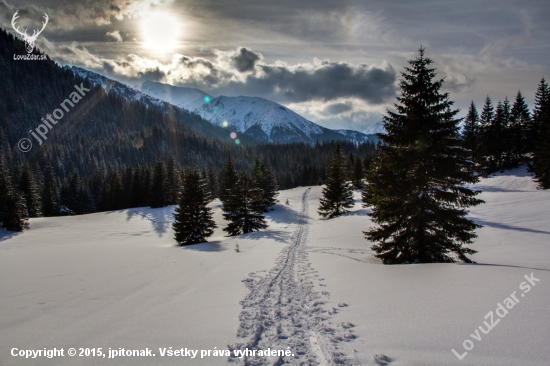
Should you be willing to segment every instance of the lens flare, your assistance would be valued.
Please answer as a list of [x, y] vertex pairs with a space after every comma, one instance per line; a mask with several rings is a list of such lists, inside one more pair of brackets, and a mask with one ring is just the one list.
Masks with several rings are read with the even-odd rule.
[[144, 140], [143, 139], [139, 137], [135, 137], [132, 142], [133, 146], [137, 149], [142, 148], [144, 144]]
[[231, 132], [230, 135], [231, 138], [234, 139], [238, 136], [237, 135], [235, 132]]
[[229, 124], [228, 121], [223, 121], [222, 126], [224, 127], [228, 127]]
[[235, 140], [236, 145], [240, 145], [241, 141], [238, 139]]
[[204, 99], [205, 102], [208, 103], [209, 103], [211, 99], [210, 96], [205, 96]]

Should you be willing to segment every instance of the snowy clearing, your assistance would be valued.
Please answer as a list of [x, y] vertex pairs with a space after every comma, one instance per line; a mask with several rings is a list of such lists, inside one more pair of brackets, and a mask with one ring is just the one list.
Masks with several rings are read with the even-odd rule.
[[[356, 193], [357, 204], [350, 214], [331, 220], [321, 220], [316, 212], [321, 187], [303, 187], [281, 192], [276, 209], [268, 215], [268, 230], [231, 238], [225, 238], [219, 201], [212, 204], [219, 227], [209, 243], [180, 248], [174, 246], [171, 226], [173, 206], [160, 209], [140, 208], [70, 217], [31, 219], [31, 229], [18, 235], [0, 231], [0, 306], [3, 315], [0, 321], [0, 365], [164, 365], [291, 364], [330, 365], [338, 362], [349, 365], [545, 365], [550, 358], [550, 316], [550, 192], [538, 190], [523, 168], [485, 179], [477, 185], [486, 203], [473, 209], [470, 216], [483, 226], [475, 244], [477, 265], [454, 264], [382, 265], [371, 255], [370, 244], [361, 234], [371, 225]], [[10, 355], [12, 349], [73, 348], [151, 349], [156, 357], [68, 357], [26, 359]], [[221, 357], [160, 357], [159, 348], [203, 350], [242, 349], [248, 347], [291, 350], [295, 356], [233, 358]], [[482, 332], [486, 314], [497, 309], [515, 291], [519, 301], [487, 335]], [[523, 298], [520, 285], [531, 272], [539, 280]], [[474, 346], [461, 360], [451, 352], [466, 353], [463, 344]], [[240, 252], [234, 250], [238, 241]]]

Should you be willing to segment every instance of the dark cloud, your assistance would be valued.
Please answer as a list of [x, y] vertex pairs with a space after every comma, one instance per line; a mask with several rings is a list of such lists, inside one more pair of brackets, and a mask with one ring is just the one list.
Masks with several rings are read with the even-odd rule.
[[261, 60], [262, 57], [261, 54], [256, 53], [247, 48], [242, 47], [237, 54], [231, 57], [234, 67], [240, 72], [245, 72], [254, 70], [257, 61]]
[[286, 66], [258, 65], [262, 72], [247, 76], [247, 84], [259, 91], [277, 95], [286, 102], [301, 102], [313, 100], [329, 101], [341, 98], [357, 98], [373, 104], [379, 104], [384, 103], [395, 95], [396, 89], [396, 73], [391, 65], [384, 68], [372, 67], [365, 65], [354, 65], [343, 62], [338, 63], [326, 61], [308, 68], [304, 67], [293, 68]]
[[324, 113], [330, 115], [337, 115], [342, 113], [347, 112], [353, 109], [353, 107], [352, 103], [348, 102], [344, 103], [336, 103], [328, 105], [324, 110]]

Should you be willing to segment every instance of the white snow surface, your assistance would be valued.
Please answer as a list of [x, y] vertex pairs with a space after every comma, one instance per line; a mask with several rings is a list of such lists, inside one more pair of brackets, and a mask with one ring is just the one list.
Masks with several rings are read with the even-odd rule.
[[[274, 211], [267, 214], [269, 229], [232, 238], [224, 237], [220, 202], [212, 202], [218, 228], [209, 243], [175, 248], [171, 226], [173, 206], [159, 209], [139, 208], [79, 216], [31, 219], [30, 229], [18, 234], [0, 231], [0, 344], [0, 365], [164, 365], [283, 364], [329, 365], [337, 363], [352, 365], [544, 365], [550, 360], [550, 316], [550, 191], [538, 190], [524, 167], [485, 179], [476, 185], [486, 203], [471, 210], [470, 216], [485, 227], [478, 230], [479, 237], [472, 247], [480, 252], [472, 257], [478, 264], [437, 264], [383, 265], [375, 258], [362, 232], [373, 225], [366, 214], [371, 210], [361, 207], [359, 192], [352, 212], [331, 220], [322, 220], [316, 212], [322, 187], [302, 187], [282, 192]], [[112, 359], [94, 357], [26, 358], [11, 356], [11, 349], [56, 348], [75, 348], [152, 349], [156, 357], [123, 357]], [[295, 356], [282, 359], [252, 357], [231, 362], [225, 357], [160, 357], [159, 348], [218, 349], [242, 349], [247, 346], [262, 349], [291, 349]], [[487, 335], [478, 331], [481, 341], [471, 338], [486, 316], [515, 291], [519, 301]], [[540, 281], [522, 298], [519, 286], [531, 272]], [[463, 342], [469, 338], [475, 347], [460, 361], [451, 350], [464, 353]], [[241, 252], [233, 250], [237, 241]]]

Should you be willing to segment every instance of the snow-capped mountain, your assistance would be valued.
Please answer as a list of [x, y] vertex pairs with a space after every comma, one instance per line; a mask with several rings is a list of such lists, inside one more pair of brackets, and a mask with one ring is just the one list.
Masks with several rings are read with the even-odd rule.
[[99, 74], [76, 66], [68, 67], [70, 66], [65, 66], [65, 68], [70, 70], [84, 78], [88, 78], [93, 85], [101, 85], [107, 92], [112, 91], [124, 97], [129, 102], [133, 100], [139, 101], [149, 106], [153, 105], [161, 108], [165, 106], [165, 101], [160, 99], [154, 98], [118, 81], [111, 79]]
[[363, 133], [369, 135], [371, 135], [379, 133], [385, 133], [384, 127], [382, 121], [378, 122], [377, 122], [370, 124], [364, 128], [363, 129]]
[[340, 140], [346, 138], [338, 132], [320, 126], [308, 120], [289, 109], [274, 102], [258, 97], [248, 97], [244, 96], [234, 97], [219, 96], [204, 104], [194, 111], [205, 119], [213, 123], [252, 136], [259, 141], [284, 143], [295, 142], [311, 142], [327, 140]]
[[146, 81], [141, 86], [141, 91], [151, 96], [167, 102], [178, 107], [193, 111], [201, 106], [212, 97], [206, 93], [196, 88], [189, 88], [177, 87], [167, 84], [150, 81]]
[[142, 84], [141, 90], [157, 98], [197, 113], [205, 119], [217, 125], [228, 128], [240, 133], [244, 133], [259, 141], [284, 143], [293, 142], [311, 142], [327, 140], [338, 140], [347, 139], [360, 142], [377, 140], [375, 136], [369, 136], [361, 132], [349, 130], [331, 130], [318, 125], [310, 121], [289, 109], [279, 104], [260, 97], [252, 97], [244, 96], [234, 97], [220, 96], [215, 98], [195, 88], [177, 87], [171, 85], [148, 81]]

